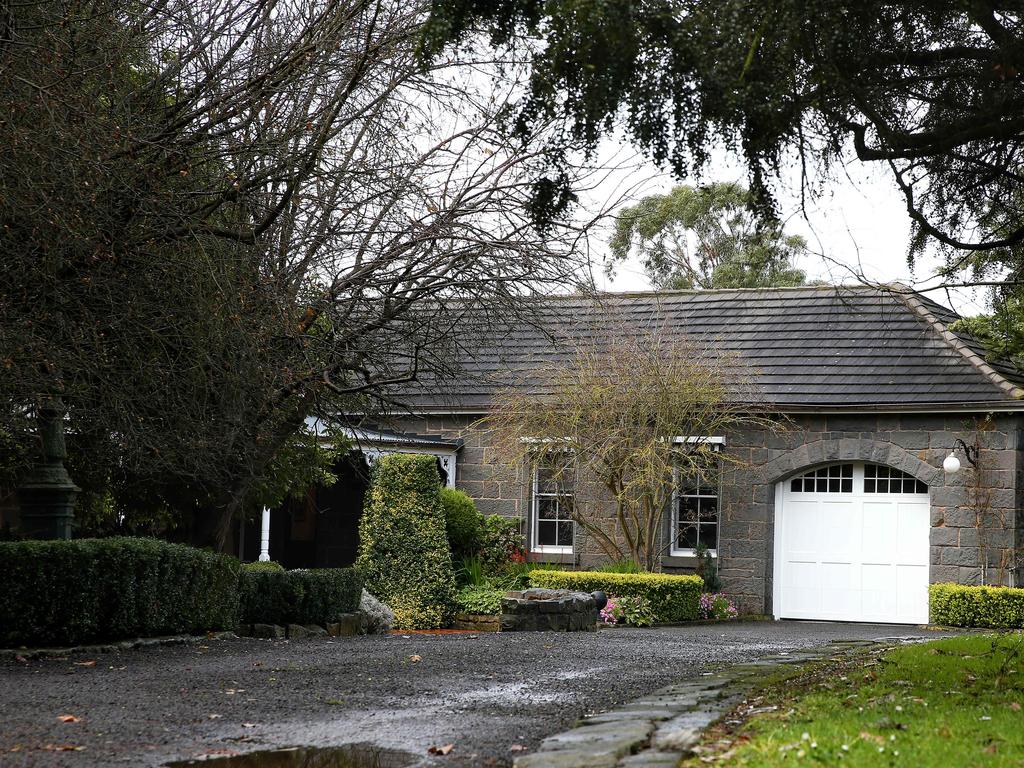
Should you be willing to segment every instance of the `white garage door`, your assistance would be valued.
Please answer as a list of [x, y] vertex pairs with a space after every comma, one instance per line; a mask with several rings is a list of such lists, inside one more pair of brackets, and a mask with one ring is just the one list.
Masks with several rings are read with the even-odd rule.
[[926, 486], [911, 476], [886, 466], [858, 463], [839, 463], [820, 468], [779, 484], [775, 534], [775, 617], [788, 618], [891, 623], [926, 623], [928, 619], [929, 499]]

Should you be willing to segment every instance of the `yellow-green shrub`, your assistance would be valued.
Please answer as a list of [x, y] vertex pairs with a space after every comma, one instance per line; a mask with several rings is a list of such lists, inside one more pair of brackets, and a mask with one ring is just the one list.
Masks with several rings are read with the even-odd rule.
[[447, 537], [445, 519], [440, 500], [440, 486], [434, 456], [412, 454], [391, 454], [378, 458], [360, 526], [360, 550], [355, 567], [364, 575], [366, 588], [394, 611], [396, 628], [427, 629], [444, 627], [454, 614], [455, 579]]
[[607, 594], [622, 597], [644, 597], [649, 601], [658, 621], [663, 622], [691, 621], [697, 619], [699, 598], [703, 588], [703, 581], [699, 576], [644, 573], [623, 573], [575, 571], [533, 570], [529, 577], [532, 586], [555, 589], [567, 589], [588, 592], [600, 590]]
[[1024, 627], [1024, 589], [1017, 588], [961, 585], [953, 583], [930, 584], [929, 593], [930, 621], [935, 624], [950, 626], [1004, 628], [1015, 628]]

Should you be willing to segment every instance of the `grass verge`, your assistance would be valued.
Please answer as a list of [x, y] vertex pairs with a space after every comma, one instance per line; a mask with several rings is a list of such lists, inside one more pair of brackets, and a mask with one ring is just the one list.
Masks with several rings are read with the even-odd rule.
[[774, 766], [811, 765], [889, 766], [904, 765], [919, 768], [955, 766], [1024, 766], [1024, 633], [975, 635], [946, 639], [817, 664], [792, 677], [767, 682], [708, 733], [698, 755], [682, 765]]

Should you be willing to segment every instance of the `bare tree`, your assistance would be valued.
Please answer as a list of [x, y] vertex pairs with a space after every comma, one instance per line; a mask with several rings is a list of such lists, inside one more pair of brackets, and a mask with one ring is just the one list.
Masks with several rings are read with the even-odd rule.
[[484, 306], [500, 315], [521, 304], [509, 299], [580, 279], [580, 247], [589, 223], [567, 219], [569, 196], [544, 196], [543, 157], [529, 140], [510, 140], [499, 128], [499, 114], [516, 87], [517, 63], [462, 58], [424, 67], [415, 56], [424, 7], [395, 0], [172, 0], [138, 4], [115, 0], [4, 6], [0, 46], [0, 87], [13, 113], [0, 121], [0, 146], [8, 148], [0, 174], [0, 248], [5, 268], [0, 281], [0, 345], [7, 432], [25, 434], [23, 415], [41, 400], [60, 398], [71, 432], [107, 446], [111, 462], [142, 494], [156, 482], [168, 504], [203, 509], [199, 539], [222, 547], [233, 519], [259, 494], [280, 455], [300, 437], [306, 416], [386, 407], [388, 385], [448, 366], [449, 329], [460, 319], [452, 307]]
[[[629, 558], [648, 570], [655, 570], [662, 547], [661, 527], [670, 498], [680, 483], [717, 480], [718, 462], [737, 463], [737, 457], [715, 453], [706, 438], [748, 428], [775, 428], [780, 424], [765, 407], [738, 359], [722, 356], [700, 342], [672, 339], [657, 329], [607, 334], [571, 343], [572, 354], [564, 364], [547, 366], [528, 378], [537, 385], [506, 390], [498, 399], [493, 415], [483, 422], [495, 434], [492, 442], [510, 465], [545, 466], [553, 482], [575, 485], [571, 517], [613, 559]], [[611, 504], [611, 515], [602, 514], [606, 504]]]

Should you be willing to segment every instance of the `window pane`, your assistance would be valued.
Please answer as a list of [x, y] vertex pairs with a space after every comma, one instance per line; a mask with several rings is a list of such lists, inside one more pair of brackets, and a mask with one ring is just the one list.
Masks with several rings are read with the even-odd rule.
[[557, 537], [558, 535], [558, 546], [572, 546], [573, 542], [573, 525], [571, 521], [569, 522], [560, 522], [557, 524], [558, 528]]
[[542, 521], [538, 522], [537, 526], [538, 538], [538, 544], [542, 546], [553, 546], [557, 545], [557, 523], [553, 521]]
[[698, 536], [696, 525], [689, 525], [680, 527], [679, 534], [677, 538], [677, 547], [681, 549], [692, 549], [697, 546]]
[[563, 495], [559, 497], [559, 517], [562, 519], [571, 519], [573, 510], [573, 497], [571, 496]]
[[717, 524], [701, 524], [700, 529], [700, 541], [710, 549], [717, 549], [717, 538], [718, 528]]
[[547, 496], [539, 496], [537, 499], [537, 510], [538, 518], [542, 520], [547, 519], [555, 519], [557, 516], [557, 509], [558, 505], [555, 498]]
[[876, 492], [876, 481], [873, 479], [865, 479], [865, 489], [864, 489], [866, 493], [872, 493]]
[[803, 488], [802, 487], [802, 482], [800, 478], [794, 478], [791, 483], [791, 492], [802, 492]]
[[852, 478], [843, 478], [841, 482], [841, 493], [852, 493], [853, 487], [853, 482]]
[[698, 499], [693, 497], [682, 496], [679, 498], [678, 519], [681, 523], [690, 522], [695, 522], [698, 518]]
[[716, 498], [700, 498], [699, 513], [701, 522], [717, 522], [718, 502]]

